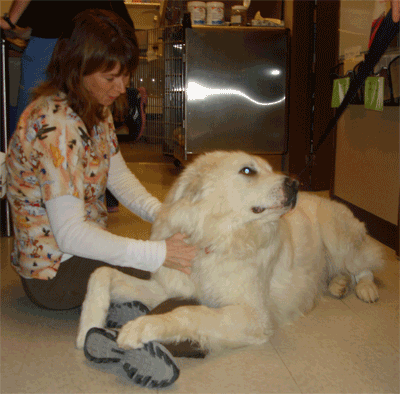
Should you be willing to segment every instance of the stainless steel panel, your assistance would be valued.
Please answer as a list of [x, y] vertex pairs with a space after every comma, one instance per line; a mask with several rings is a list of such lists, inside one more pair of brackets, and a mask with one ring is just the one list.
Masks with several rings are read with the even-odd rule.
[[238, 149], [254, 153], [284, 153], [287, 145], [287, 136], [285, 124], [286, 106], [286, 86], [288, 29], [263, 28], [201, 27], [186, 30], [186, 110], [185, 117], [186, 139], [186, 152], [195, 154], [214, 149]]

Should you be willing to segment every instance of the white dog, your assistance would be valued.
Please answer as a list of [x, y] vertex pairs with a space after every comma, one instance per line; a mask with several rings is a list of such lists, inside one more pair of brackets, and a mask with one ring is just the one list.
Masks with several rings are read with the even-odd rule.
[[110, 268], [99, 268], [90, 278], [87, 295], [83, 306], [77, 341], [78, 348], [83, 348], [86, 333], [92, 327], [104, 327], [108, 309], [111, 301], [123, 302], [137, 300], [152, 308], [172, 297], [196, 298], [201, 305], [181, 306], [166, 314], [139, 317], [123, 326], [116, 341], [121, 348], [139, 348], [149, 341], [172, 342], [188, 339], [197, 342], [205, 349], [215, 349], [265, 343], [277, 326], [290, 322], [312, 309], [318, 297], [329, 283], [329, 290], [334, 296], [341, 297], [353, 286], [358, 297], [367, 303], [378, 300], [378, 291], [373, 279], [372, 271], [383, 264], [380, 248], [366, 233], [365, 226], [354, 217], [349, 209], [341, 204], [306, 193], [297, 193], [299, 183], [282, 174], [274, 172], [269, 164], [261, 158], [241, 152], [228, 152], [216, 151], [199, 157], [185, 169], [170, 191], [154, 224], [151, 240], [165, 239], [178, 232], [187, 234], [189, 243], [198, 245], [202, 250], [193, 262], [192, 274], [188, 276], [176, 270], [162, 267], [150, 280], [142, 280], [128, 276]]

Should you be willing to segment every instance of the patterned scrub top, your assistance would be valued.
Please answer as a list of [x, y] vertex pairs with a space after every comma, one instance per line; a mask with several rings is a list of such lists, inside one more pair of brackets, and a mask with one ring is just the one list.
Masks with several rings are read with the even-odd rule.
[[16, 130], [11, 139], [6, 161], [8, 175], [7, 197], [11, 207], [15, 237], [14, 248], [12, 254], [12, 265], [22, 277], [48, 280], [54, 278], [58, 270], [63, 253], [59, 248], [52, 232], [44, 203], [61, 196], [71, 195], [85, 201], [86, 219], [103, 228], [106, 228], [107, 212], [105, 201], [105, 193], [110, 161], [110, 157], [118, 152], [119, 148], [110, 110], [105, 121], [94, 127], [91, 137], [81, 119], [68, 105], [62, 93], [54, 96], [38, 98], [27, 107], [20, 118]]

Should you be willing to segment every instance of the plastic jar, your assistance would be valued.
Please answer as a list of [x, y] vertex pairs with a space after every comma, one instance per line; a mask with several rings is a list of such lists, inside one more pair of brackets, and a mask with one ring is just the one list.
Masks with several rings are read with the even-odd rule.
[[192, 2], [188, 2], [187, 7], [191, 15], [191, 21], [192, 25], [204, 25], [206, 21], [206, 4], [205, 2], [197, 1], [190, 1]]
[[224, 22], [224, 3], [220, 2], [207, 2], [207, 25], [222, 25]]
[[236, 26], [246, 26], [247, 22], [247, 8], [243, 6], [234, 6], [232, 7], [231, 18], [231, 25]]

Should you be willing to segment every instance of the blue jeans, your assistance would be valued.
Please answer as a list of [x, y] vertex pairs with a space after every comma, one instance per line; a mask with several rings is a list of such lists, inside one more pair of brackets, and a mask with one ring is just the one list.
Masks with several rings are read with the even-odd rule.
[[31, 37], [30, 41], [21, 58], [21, 75], [18, 95], [17, 120], [30, 101], [30, 96], [34, 87], [38, 86], [38, 84], [46, 79], [46, 70], [51, 58], [57, 39]]

